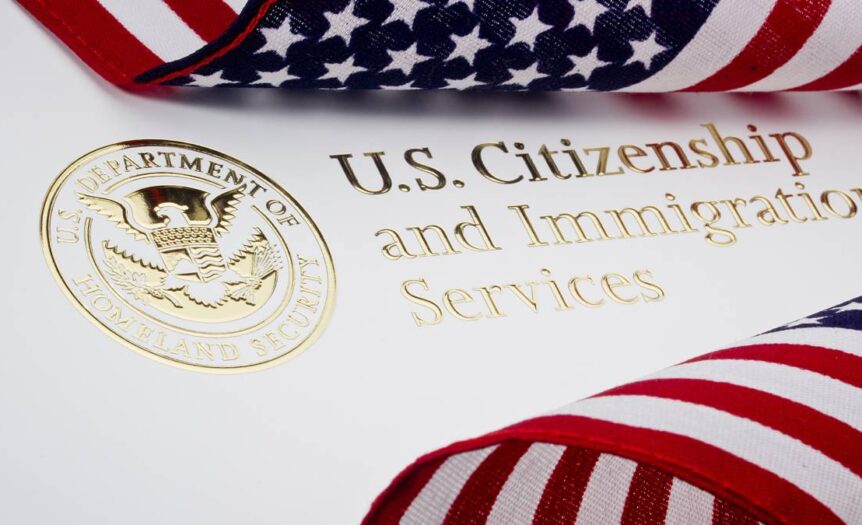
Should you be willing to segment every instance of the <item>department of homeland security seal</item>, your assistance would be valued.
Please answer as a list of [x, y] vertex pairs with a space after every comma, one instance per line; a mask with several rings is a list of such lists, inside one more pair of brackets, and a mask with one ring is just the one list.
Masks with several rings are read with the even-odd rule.
[[66, 168], [51, 187], [42, 209], [41, 233], [46, 259], [64, 290], [84, 314], [128, 346], [161, 361], [208, 371], [239, 371], [271, 365], [297, 354], [312, 344], [324, 328], [333, 305], [335, 278], [330, 253], [319, 231], [304, 209], [279, 185], [251, 167], [228, 156], [203, 147], [173, 141], [145, 140], [108, 145], [85, 155]]

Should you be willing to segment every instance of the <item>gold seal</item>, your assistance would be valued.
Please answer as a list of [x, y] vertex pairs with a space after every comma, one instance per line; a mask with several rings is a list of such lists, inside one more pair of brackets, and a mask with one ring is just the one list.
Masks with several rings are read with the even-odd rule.
[[143, 354], [175, 365], [213, 372], [235, 372], [271, 366], [297, 354], [312, 344], [322, 332], [334, 304], [335, 278], [330, 252], [316, 225], [289, 193], [254, 168], [219, 152], [191, 144], [161, 140], [137, 140], [105, 146], [80, 157], [62, 172], [48, 192], [42, 209], [41, 236], [46, 259], [63, 290], [85, 315], [115, 338]]

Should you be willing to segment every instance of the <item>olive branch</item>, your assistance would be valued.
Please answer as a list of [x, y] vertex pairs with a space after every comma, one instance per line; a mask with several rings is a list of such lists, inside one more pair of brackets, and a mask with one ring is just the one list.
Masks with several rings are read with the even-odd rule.
[[107, 272], [116, 286], [144, 304], [148, 304], [149, 297], [157, 299], [164, 299], [170, 302], [174, 306], [178, 308], [182, 308], [182, 303], [168, 291], [160, 287], [151, 285], [146, 282], [146, 278], [144, 274], [140, 272], [133, 272], [117, 260], [113, 254], [106, 254], [105, 261], [107, 268]]

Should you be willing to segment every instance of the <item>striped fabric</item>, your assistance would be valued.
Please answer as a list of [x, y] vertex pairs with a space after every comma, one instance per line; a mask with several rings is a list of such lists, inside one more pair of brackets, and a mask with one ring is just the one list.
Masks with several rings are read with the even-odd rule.
[[[759, 522], [747, 513], [731, 504], [662, 471], [616, 455], [599, 453], [588, 449], [541, 443], [514, 443], [494, 446], [453, 456], [441, 465], [398, 520], [385, 518], [381, 520], [408, 525], [426, 525], [436, 523], [484, 523], [498, 525], [532, 523], [549, 525], [626, 523], [631, 524], [666, 523], [676, 525], [703, 525]], [[485, 491], [482, 497], [463, 497], [468, 479], [473, 484], [490, 481], [485, 478], [489, 474], [496, 477], [499, 492]], [[500, 477], [501, 469], [507, 469], [508, 478]], [[485, 471], [479, 471], [480, 461]]]
[[246, 4], [246, 0], [18, 0], [22, 4], [95, 70], [110, 81], [123, 85], [131, 85], [139, 73], [192, 56], [210, 44], [218, 41], [235, 21]]
[[266, 86], [320, 89], [387, 89], [616, 90], [636, 92], [822, 90], [858, 89], [862, 84], [862, 10], [856, 0], [254, 0], [18, 0], [101, 74], [115, 83], [209, 86]]
[[785, 326], [569, 405], [551, 413], [427, 455], [405, 470], [377, 500], [365, 521], [366, 525], [547, 524], [727, 524], [772, 523], [799, 524], [862, 523], [862, 297]]

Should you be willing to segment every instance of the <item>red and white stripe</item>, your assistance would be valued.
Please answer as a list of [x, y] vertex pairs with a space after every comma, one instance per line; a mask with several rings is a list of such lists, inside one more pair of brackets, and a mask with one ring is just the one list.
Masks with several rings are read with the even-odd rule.
[[136, 0], [132, 2], [125, 0], [96, 0], [122, 28], [129, 32], [139, 43], [166, 63], [186, 57], [220, 36], [234, 20], [246, 1], [204, 0]]
[[113, 18], [135, 37], [143, 45], [165, 62], [176, 60], [192, 53], [206, 44], [202, 37], [165, 2], [161, 0], [139, 0], [132, 2], [125, 0], [98, 0], [101, 5], [111, 14]]
[[791, 89], [808, 84], [826, 76], [848, 60], [862, 45], [862, 11], [858, 0], [832, 0], [830, 7], [815, 31], [796, 54], [768, 76], [744, 87], [747, 91], [774, 91]]
[[93, 68], [111, 81], [121, 84], [129, 84], [138, 75], [160, 65], [187, 57], [221, 36], [236, 18], [248, 0], [19, 0], [27, 8], [83, 58]]
[[857, 0], [750, 0], [743, 2], [723, 0], [719, 3], [692, 41], [662, 71], [625, 90], [637, 92], [696, 91], [717, 91], [836, 90], [857, 87], [862, 81], [862, 11]]
[[430, 454], [405, 471], [376, 502], [365, 524], [545, 524], [574, 523], [675, 524], [778, 523], [862, 523], [862, 333], [853, 330], [813, 327], [763, 334], [737, 345], [680, 364], [634, 382], [567, 406], [554, 413]]

